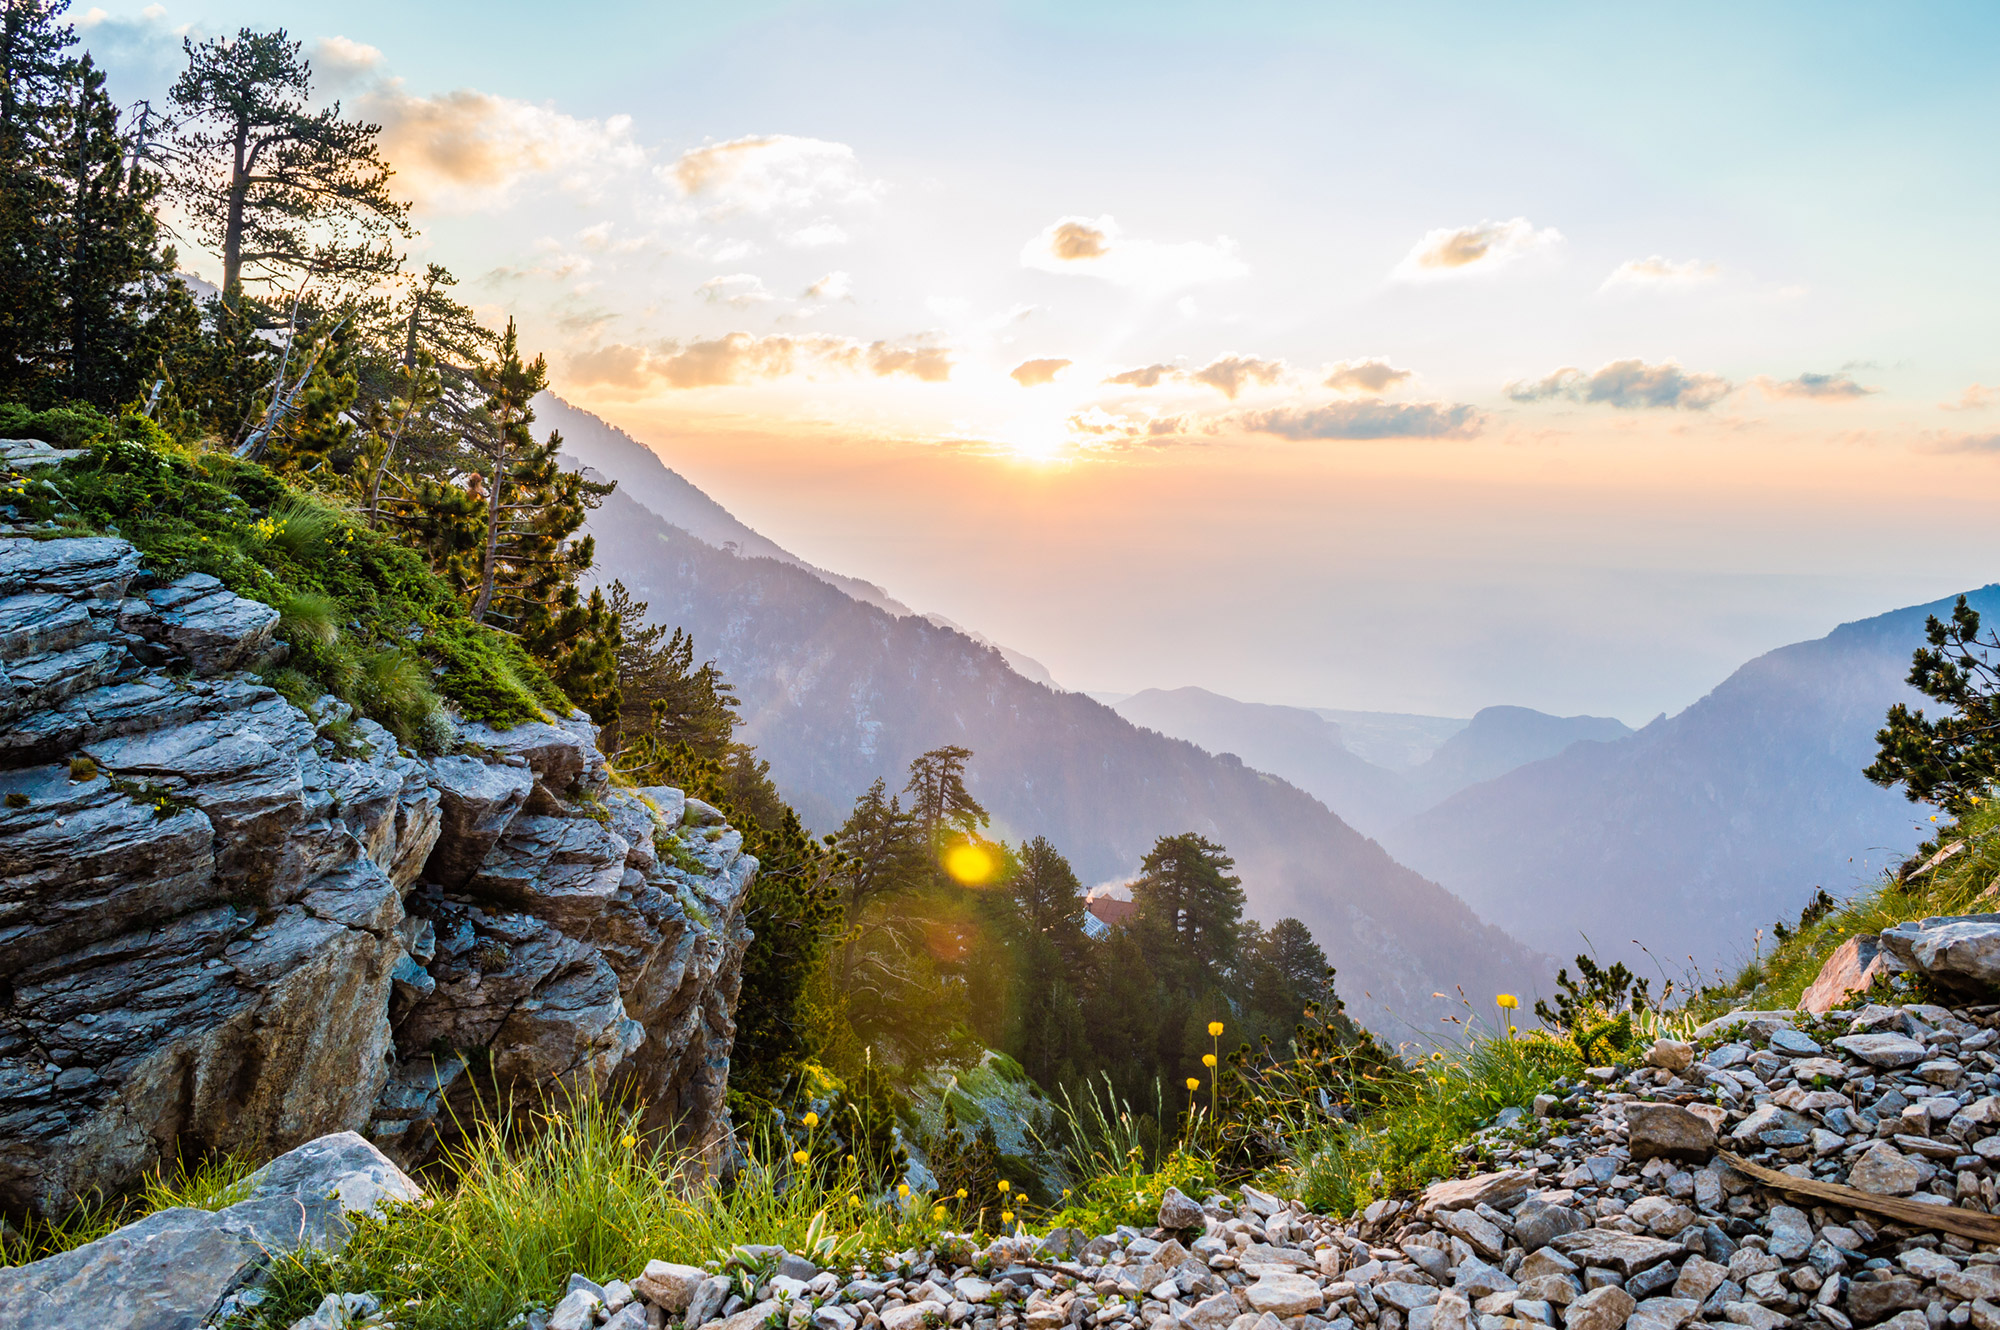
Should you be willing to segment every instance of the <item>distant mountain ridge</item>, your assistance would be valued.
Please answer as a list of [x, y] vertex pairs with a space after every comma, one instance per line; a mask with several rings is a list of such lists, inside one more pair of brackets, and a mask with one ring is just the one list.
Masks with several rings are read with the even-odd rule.
[[[1378, 837], [1458, 790], [1560, 752], [1572, 743], [1624, 737], [1632, 732], [1615, 718], [1557, 717], [1518, 706], [1485, 707], [1469, 721], [1375, 713], [1329, 712], [1238, 701], [1200, 688], [1187, 688], [1145, 691], [1120, 700], [1115, 708], [1130, 720], [1219, 753], [1233, 753], [1248, 764], [1295, 783], [1363, 832]], [[1371, 750], [1408, 756], [1424, 753], [1429, 740], [1445, 734], [1424, 759], [1401, 771], [1369, 761], [1352, 750], [1347, 740], [1348, 727], [1374, 726]], [[1350, 718], [1337, 723], [1329, 714]]]
[[743, 701], [744, 735], [771, 764], [774, 780], [811, 826], [829, 831], [843, 819], [854, 797], [878, 776], [899, 784], [913, 756], [947, 742], [974, 750], [968, 783], [1008, 839], [1045, 834], [1090, 882], [1129, 876], [1158, 835], [1194, 829], [1224, 845], [1236, 858], [1254, 916], [1267, 920], [1294, 913], [1311, 926], [1341, 972], [1340, 988], [1356, 1016], [1386, 1034], [1405, 1034], [1404, 1020], [1427, 1024], [1450, 1009], [1435, 992], [1531, 990], [1545, 986], [1548, 961], [1481, 921], [1450, 893], [1405, 868], [1313, 798], [1282, 780], [1139, 727], [1082, 694], [1061, 692], [1023, 677], [994, 649], [923, 617], [884, 610], [794, 559], [728, 550], [663, 519], [644, 499], [661, 495], [719, 527], [686, 493], [650, 450], [601, 447], [575, 457], [621, 484], [592, 517], [601, 580], [622, 579], [656, 622], [684, 627], [726, 673]]
[[[1818, 886], [1837, 894], [1877, 878], [1923, 839], [1921, 812], [1898, 791], [1876, 788], [1859, 774], [1875, 755], [1874, 735], [1892, 701], [1918, 701], [1904, 682], [1927, 615], [1948, 615], [1954, 597], [1842, 625], [1823, 638], [1776, 649], [1746, 664], [1688, 709], [1612, 742], [1583, 743], [1458, 793], [1383, 837], [1398, 858], [1448, 884], [1485, 916], [1535, 947], [1563, 956], [1581, 949], [1586, 934], [1604, 956], [1641, 959], [1635, 939], [1676, 972], [1690, 953], [1705, 967], [1741, 960], [1756, 929], [1797, 913]], [[1982, 615], [2000, 614], [2000, 586], [1967, 593]]]

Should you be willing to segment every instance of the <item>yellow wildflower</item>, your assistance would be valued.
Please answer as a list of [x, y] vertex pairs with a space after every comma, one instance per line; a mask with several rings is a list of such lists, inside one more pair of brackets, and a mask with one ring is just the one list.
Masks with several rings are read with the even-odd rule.
[[1190, 1091], [1198, 1090], [1200, 1082], [1198, 1078], [1194, 1077], [1190, 1077], [1185, 1080], [1186, 1088]]
[[816, 1113], [809, 1111], [802, 1118], [803, 1125], [809, 1129], [816, 1128], [819, 1120]]
[[910, 1187], [905, 1183], [899, 1183], [897, 1189], [899, 1198], [907, 1199], [910, 1193]]
[[968, 1190], [962, 1187], [956, 1190], [956, 1198], [962, 1200], [968, 1198]]
[[1213, 1021], [1208, 1024], [1207, 1029], [1212, 1038], [1219, 1037], [1224, 1031], [1224, 1024], [1219, 1021]]
[[810, 1159], [809, 1154], [803, 1150], [799, 1150], [794, 1153], [792, 1157], [795, 1164], [802, 1166], [806, 1165]]
[[637, 1143], [637, 1137], [632, 1134], [627, 1134], [622, 1139], [621, 1144], [628, 1149], [635, 1147]]
[[1011, 1185], [1009, 1181], [1005, 1179], [1001, 1179], [997, 1185], [999, 1192], [1006, 1193], [1010, 1191]]
[[1213, 1053], [1202, 1055], [1202, 1062], [1204, 1066], [1212, 1069], [1217, 1066], [1217, 1059]]
[[1500, 993], [1496, 998], [1497, 1005], [1506, 1010], [1513, 1010], [1519, 1008], [1519, 1000], [1517, 996], [1509, 993]]

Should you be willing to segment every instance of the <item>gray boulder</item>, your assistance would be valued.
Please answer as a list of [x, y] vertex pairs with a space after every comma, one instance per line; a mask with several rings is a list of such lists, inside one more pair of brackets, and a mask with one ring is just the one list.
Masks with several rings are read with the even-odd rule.
[[160, 1211], [99, 1240], [42, 1261], [0, 1271], [0, 1324], [15, 1330], [198, 1330], [231, 1292], [256, 1278], [271, 1260], [309, 1248], [336, 1250], [351, 1232], [351, 1216], [379, 1214], [385, 1206], [419, 1201], [422, 1189], [373, 1146], [351, 1132], [320, 1137], [279, 1157], [245, 1182], [245, 1199], [215, 1212], [183, 1208]]
[[1901, 923], [1879, 935], [1882, 947], [1906, 967], [1917, 969], [1950, 985], [1984, 991], [2000, 988], [2000, 913], [1947, 917], [1935, 917]]

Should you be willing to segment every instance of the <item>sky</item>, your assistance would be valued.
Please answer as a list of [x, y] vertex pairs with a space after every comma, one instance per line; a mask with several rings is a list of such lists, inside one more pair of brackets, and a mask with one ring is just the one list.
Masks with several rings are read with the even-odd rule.
[[420, 231], [410, 260], [450, 266], [467, 301], [547, 354], [554, 390], [631, 432], [753, 527], [815, 564], [865, 579], [1041, 660], [1065, 686], [1113, 692], [1194, 684], [1251, 701], [1463, 715], [1497, 702], [1643, 721], [1687, 705], [1762, 650], [2000, 578], [2000, 266], [1992, 261], [2000, 14], [1991, 7], [1222, 4], [520, 4], [257, 1], [74, 9], [118, 96], [164, 102], [186, 37], [281, 25], [305, 44], [324, 93], [376, 123]]

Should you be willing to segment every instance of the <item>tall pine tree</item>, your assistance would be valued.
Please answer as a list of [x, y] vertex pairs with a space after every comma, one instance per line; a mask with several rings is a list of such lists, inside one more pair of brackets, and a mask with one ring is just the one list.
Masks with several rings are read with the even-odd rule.
[[48, 360], [59, 309], [59, 264], [48, 234], [61, 210], [55, 157], [60, 100], [67, 62], [63, 53], [74, 40], [73, 28], [58, 21], [68, 8], [67, 0], [5, 0], [0, 12], [0, 112], [0, 392], [10, 397], [33, 397], [51, 374]]

